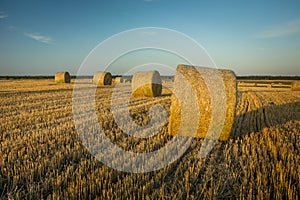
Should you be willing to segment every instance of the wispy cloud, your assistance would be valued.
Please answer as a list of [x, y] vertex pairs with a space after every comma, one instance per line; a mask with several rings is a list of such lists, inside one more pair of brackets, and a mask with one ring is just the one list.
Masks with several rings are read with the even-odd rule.
[[6, 15], [5, 12], [0, 12], [0, 19], [3, 19], [8, 17], [7, 13]]
[[24, 33], [24, 35], [39, 42], [45, 43], [48, 44], [52, 44], [54, 41], [51, 37], [45, 36], [38, 34], [28, 33]]
[[287, 36], [296, 34], [300, 33], [300, 19], [297, 20], [291, 21], [290, 21], [286, 23], [279, 25], [267, 28], [266, 30], [262, 31], [258, 34], [257, 35], [258, 38], [273, 38]]

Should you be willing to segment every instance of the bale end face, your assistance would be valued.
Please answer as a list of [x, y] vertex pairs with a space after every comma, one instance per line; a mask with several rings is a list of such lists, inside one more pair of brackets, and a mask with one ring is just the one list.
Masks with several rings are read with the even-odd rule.
[[[182, 136], [191, 136], [200, 138], [204, 138], [226, 140], [229, 138], [234, 120], [235, 115], [236, 97], [236, 79], [234, 73], [229, 70], [220, 70], [183, 65], [179, 65], [176, 70], [174, 85], [174, 93], [172, 94], [171, 101], [169, 124], [168, 130], [170, 134], [174, 136], [178, 134]], [[223, 109], [223, 116], [218, 116], [218, 108]], [[197, 126], [196, 129], [191, 129], [192, 126]], [[214, 96], [214, 101], [212, 102], [211, 96]], [[220, 105], [224, 105], [224, 101], [226, 104], [226, 108]], [[226, 91], [220, 91], [222, 87]], [[211, 108], [214, 103], [215, 109]], [[225, 95], [217, 95], [221, 93]], [[220, 75], [215, 76], [216, 73]]]
[[223, 128], [221, 133], [220, 136], [219, 140], [227, 140], [230, 136], [234, 122], [236, 112], [237, 94], [237, 88], [236, 77], [234, 72], [230, 70], [220, 70], [225, 88], [226, 98], [226, 115]]
[[71, 81], [71, 77], [69, 73], [70, 72], [57, 72], [55, 75], [55, 82], [58, 83], [70, 83]]

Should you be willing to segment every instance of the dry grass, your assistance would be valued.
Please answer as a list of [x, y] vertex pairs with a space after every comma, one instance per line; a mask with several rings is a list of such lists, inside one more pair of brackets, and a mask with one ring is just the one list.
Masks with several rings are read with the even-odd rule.
[[[237, 114], [233, 129], [232, 138], [225, 142], [218, 142], [208, 156], [201, 160], [197, 156], [201, 147], [201, 139], [195, 139], [186, 153], [177, 161], [165, 168], [157, 171], [143, 174], [135, 174], [125, 173], [111, 169], [94, 159], [79, 141], [73, 122], [72, 107], [72, 84], [55, 84], [50, 80], [20, 80], [18, 81], [0, 81], [0, 92], [1, 100], [0, 111], [0, 199], [68, 199], [72, 198], [87, 199], [219, 199], [298, 199], [300, 194], [300, 137], [299, 133], [300, 127], [299, 104], [300, 93], [289, 89], [263, 90], [257, 90], [253, 88], [240, 88], [238, 93], [237, 108]], [[112, 85], [104, 88], [98, 88], [95, 100], [98, 111], [97, 116], [101, 125], [110, 139], [116, 144], [127, 150], [142, 152], [155, 150], [166, 144], [172, 138], [167, 133], [167, 122], [157, 135], [148, 139], [140, 139], [127, 136], [119, 130], [111, 115], [109, 94], [112, 90]], [[166, 108], [166, 112], [170, 113], [170, 92], [163, 89], [163, 96], [155, 98], [136, 98], [132, 100], [130, 112], [132, 117], [137, 123], [144, 125], [148, 123], [148, 109], [153, 104], [159, 102]], [[85, 83], [81, 85], [83, 90], [90, 90], [94, 85]], [[130, 91], [130, 84], [123, 84], [126, 91]], [[94, 129], [92, 123], [89, 130]]]

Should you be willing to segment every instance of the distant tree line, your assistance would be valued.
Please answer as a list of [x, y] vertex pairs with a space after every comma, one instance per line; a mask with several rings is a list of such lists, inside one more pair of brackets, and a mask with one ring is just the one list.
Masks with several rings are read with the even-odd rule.
[[251, 76], [237, 76], [237, 79], [240, 80], [300, 80], [300, 76], [257, 76], [253, 75]]

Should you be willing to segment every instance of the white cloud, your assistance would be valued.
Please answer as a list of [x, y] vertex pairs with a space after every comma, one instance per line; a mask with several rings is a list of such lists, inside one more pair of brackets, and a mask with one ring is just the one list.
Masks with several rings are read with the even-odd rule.
[[8, 17], [9, 16], [4, 13], [4, 12], [0, 12], [0, 19], [3, 19]]
[[287, 36], [296, 34], [300, 33], [300, 20], [298, 19], [299, 20], [290, 21], [286, 23], [279, 25], [271, 27], [261, 32], [256, 36], [259, 38], [273, 38]]
[[51, 37], [45, 36], [38, 34], [28, 33], [24, 33], [24, 35], [30, 38], [43, 43], [49, 44], [53, 43], [53, 39]]

